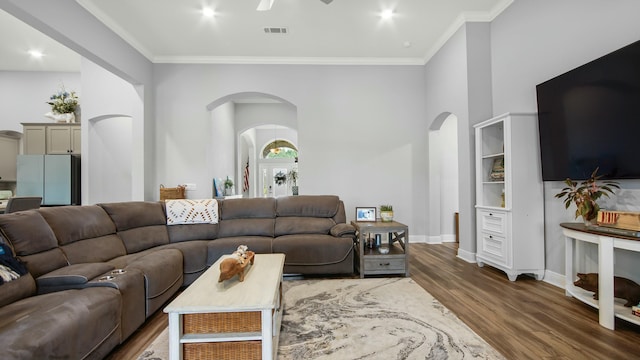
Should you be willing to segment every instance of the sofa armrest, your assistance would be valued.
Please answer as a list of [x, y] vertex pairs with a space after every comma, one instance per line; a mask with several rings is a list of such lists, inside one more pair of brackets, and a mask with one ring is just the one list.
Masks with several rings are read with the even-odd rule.
[[342, 223], [341, 223], [334, 225], [330, 230], [330, 234], [335, 237], [354, 237], [356, 231], [355, 227], [350, 224]]
[[38, 294], [41, 294], [69, 289], [83, 288], [91, 280], [105, 273], [114, 269], [114, 266], [106, 263], [83, 263], [81, 264], [76, 264], [64, 267], [48, 273], [41, 276], [36, 279]]

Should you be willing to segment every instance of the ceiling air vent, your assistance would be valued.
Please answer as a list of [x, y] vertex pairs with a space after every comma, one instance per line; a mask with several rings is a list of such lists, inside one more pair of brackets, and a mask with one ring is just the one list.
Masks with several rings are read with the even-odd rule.
[[287, 34], [288, 32], [288, 28], [284, 27], [266, 27], [265, 26], [264, 31], [266, 34]]

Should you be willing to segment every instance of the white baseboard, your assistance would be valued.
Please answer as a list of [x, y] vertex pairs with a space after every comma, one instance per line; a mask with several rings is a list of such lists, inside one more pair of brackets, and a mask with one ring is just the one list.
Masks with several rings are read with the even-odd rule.
[[457, 257], [467, 262], [471, 263], [475, 263], [477, 262], [476, 260], [475, 253], [469, 252], [464, 250], [460, 248], [458, 248], [458, 252]]
[[456, 238], [455, 234], [445, 234], [441, 235], [442, 242], [456, 242]]
[[[424, 242], [430, 244], [440, 244], [446, 242], [456, 242], [456, 240], [455, 235], [445, 234], [444, 235], [426, 236], [423, 237], [425, 238]], [[418, 242], [413, 240], [413, 235], [411, 239], [412, 242]]]
[[545, 273], [543, 281], [555, 286], [559, 287], [564, 289], [565, 287], [566, 280], [565, 279], [565, 275], [556, 273], [549, 270], [545, 270]]

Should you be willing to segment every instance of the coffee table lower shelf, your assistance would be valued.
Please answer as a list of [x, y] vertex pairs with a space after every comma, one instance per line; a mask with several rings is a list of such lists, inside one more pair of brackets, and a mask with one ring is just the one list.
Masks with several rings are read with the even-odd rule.
[[[276, 358], [281, 322], [281, 311], [266, 310], [258, 312], [202, 313], [192, 314], [181, 314], [173, 313], [169, 315], [170, 327], [172, 314], [178, 316], [172, 322], [178, 322], [179, 329], [183, 329], [178, 339], [170, 340], [170, 344], [180, 344], [180, 351], [183, 359], [236, 359], [240, 360]], [[263, 353], [271, 355], [262, 357]]]

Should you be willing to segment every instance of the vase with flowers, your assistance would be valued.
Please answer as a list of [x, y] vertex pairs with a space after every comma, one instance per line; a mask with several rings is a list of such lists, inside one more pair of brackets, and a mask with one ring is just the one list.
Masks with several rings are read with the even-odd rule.
[[63, 84], [58, 92], [50, 96], [50, 100], [45, 102], [51, 106], [51, 112], [45, 114], [45, 116], [57, 121], [58, 122], [62, 122], [71, 123], [75, 122], [75, 113], [79, 102], [77, 94], [73, 91], [67, 91]]
[[573, 202], [576, 206], [575, 219], [581, 216], [586, 226], [594, 225], [600, 207], [596, 201], [603, 196], [609, 197], [610, 194], [614, 194], [614, 189], [620, 188], [617, 182], [609, 180], [600, 181], [602, 175], [597, 175], [599, 168], [596, 168], [588, 179], [579, 183], [568, 178], [565, 181], [566, 187], [561, 190], [555, 197], [563, 200], [567, 210]]

